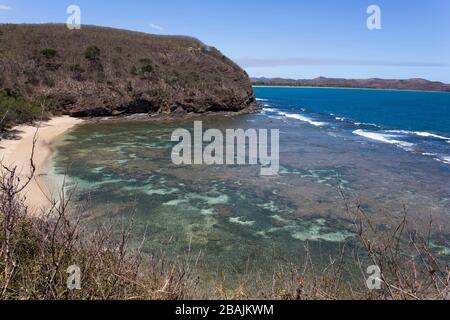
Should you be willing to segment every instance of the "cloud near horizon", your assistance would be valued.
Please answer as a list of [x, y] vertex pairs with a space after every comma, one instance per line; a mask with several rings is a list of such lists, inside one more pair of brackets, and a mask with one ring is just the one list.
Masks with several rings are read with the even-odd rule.
[[165, 28], [161, 26], [156, 24], [150, 23], [149, 26], [150, 28], [160, 31], [165, 31]]
[[444, 67], [448, 66], [447, 64], [426, 62], [408, 62], [388, 61], [368, 60], [334, 59], [310, 58], [296, 58], [274, 59], [243, 58], [235, 60], [241, 67], [245, 68], [260, 67], [258, 68], [265, 67], [269, 68], [271, 67], [294, 66], [382, 66], [405, 67]]

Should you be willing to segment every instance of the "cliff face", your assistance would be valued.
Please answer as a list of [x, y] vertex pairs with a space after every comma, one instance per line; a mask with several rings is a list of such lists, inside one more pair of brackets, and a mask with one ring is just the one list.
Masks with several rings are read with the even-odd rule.
[[157, 113], [225, 111], [239, 112], [252, 109], [255, 103], [250, 78], [241, 68], [214, 48], [205, 45], [196, 39], [185, 37], [159, 36], [100, 27], [83, 26], [81, 30], [69, 30], [63, 25], [0, 25], [0, 89], [12, 95], [19, 95], [33, 100], [45, 98], [58, 111], [76, 116], [105, 116], [138, 113]]

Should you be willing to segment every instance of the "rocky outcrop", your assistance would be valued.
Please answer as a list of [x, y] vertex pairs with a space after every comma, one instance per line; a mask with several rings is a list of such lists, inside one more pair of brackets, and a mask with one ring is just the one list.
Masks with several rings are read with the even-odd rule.
[[250, 79], [241, 68], [214, 48], [207, 46], [194, 38], [175, 36], [160, 36], [93, 26], [83, 26], [81, 30], [69, 30], [63, 25], [0, 25], [0, 88], [12, 95], [18, 95], [35, 100], [45, 99], [56, 111], [75, 116], [109, 116], [138, 113], [201, 113], [213, 111], [242, 112], [254, 108], [255, 102]]

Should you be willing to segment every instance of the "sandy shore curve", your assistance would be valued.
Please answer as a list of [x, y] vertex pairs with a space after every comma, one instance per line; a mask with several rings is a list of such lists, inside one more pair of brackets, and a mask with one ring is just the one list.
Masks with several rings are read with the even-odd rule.
[[52, 118], [51, 120], [34, 125], [22, 125], [14, 128], [18, 133], [18, 139], [12, 140], [0, 140], [0, 160], [3, 165], [9, 168], [17, 167], [17, 171], [22, 180], [29, 176], [31, 168], [30, 161], [34, 137], [37, 137], [33, 159], [36, 169], [34, 178], [22, 194], [31, 214], [38, 214], [51, 206], [51, 199], [57, 199], [61, 188], [52, 178], [49, 165], [49, 161], [54, 151], [54, 143], [56, 139], [77, 125], [81, 124], [83, 120], [66, 116]]

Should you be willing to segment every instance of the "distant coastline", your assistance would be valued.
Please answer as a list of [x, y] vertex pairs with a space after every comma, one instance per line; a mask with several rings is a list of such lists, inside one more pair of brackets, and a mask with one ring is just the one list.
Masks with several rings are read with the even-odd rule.
[[412, 92], [417, 92], [440, 93], [450, 93], [450, 91], [437, 91], [429, 90], [407, 89], [384, 89], [378, 88], [356, 87], [348, 87], [326, 86], [312, 86], [290, 85], [259, 85], [253, 84], [252, 87], [255, 88], [276, 88], [309, 89], [332, 89], [355, 90], [361, 90], [384, 91], [389, 91]]
[[320, 77], [313, 79], [301, 79], [265, 78], [252, 78], [252, 84], [256, 87], [260, 86], [267, 87], [283, 87], [316, 88], [331, 88], [354, 89], [387, 90], [415, 91], [434, 92], [450, 92], [450, 84], [422, 79], [408, 79], [404, 80], [388, 79], [345, 79]]

